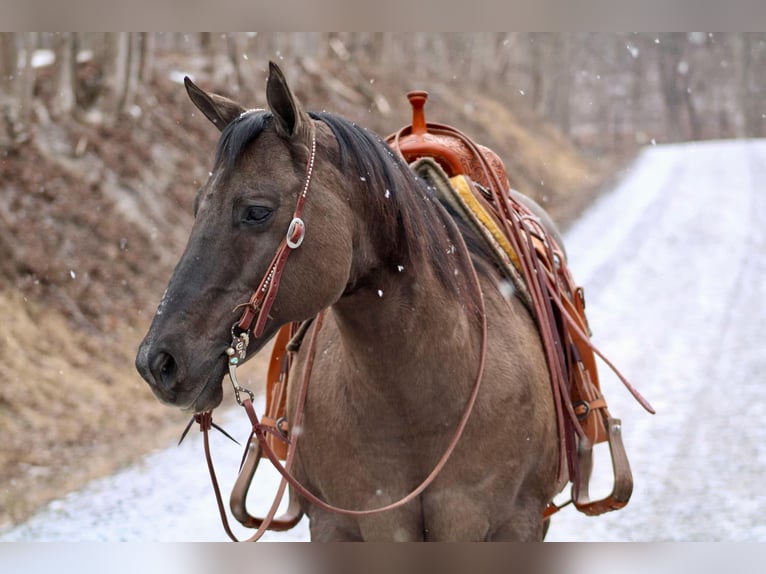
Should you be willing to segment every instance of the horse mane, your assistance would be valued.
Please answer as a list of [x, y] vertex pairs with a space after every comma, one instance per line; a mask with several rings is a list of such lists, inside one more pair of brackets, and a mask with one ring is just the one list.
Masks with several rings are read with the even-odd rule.
[[[415, 269], [431, 265], [435, 270], [438, 278], [454, 295], [474, 310], [478, 308], [469, 261], [460, 256], [459, 245], [462, 235], [481, 272], [486, 272], [491, 265], [485, 248], [473, 230], [458, 219], [437, 198], [432, 188], [423, 180], [414, 174], [404, 160], [382, 141], [378, 135], [340, 116], [326, 112], [308, 112], [311, 118], [324, 123], [330, 128], [338, 142], [341, 168], [352, 177], [358, 177], [369, 193], [365, 206], [370, 211], [368, 219], [375, 227], [369, 231], [377, 243], [385, 265], [392, 269]], [[239, 158], [247, 146], [275, 121], [269, 111], [243, 113], [223, 130], [216, 149], [216, 166], [222, 165], [227, 172], [235, 168]]]
[[441, 282], [470, 308], [476, 310], [479, 305], [473, 285], [471, 262], [460, 256], [460, 242], [464, 239], [480, 273], [486, 273], [491, 266], [489, 254], [475, 232], [438, 199], [433, 188], [414, 173], [400, 155], [396, 153], [375, 133], [335, 114], [324, 112], [311, 112], [310, 116], [328, 125], [338, 141], [341, 167], [349, 173], [357, 174], [366, 181], [370, 197], [366, 204], [373, 212], [369, 219], [376, 227], [370, 231], [385, 246], [378, 252], [388, 254], [384, 261], [393, 268], [399, 266], [432, 266]]

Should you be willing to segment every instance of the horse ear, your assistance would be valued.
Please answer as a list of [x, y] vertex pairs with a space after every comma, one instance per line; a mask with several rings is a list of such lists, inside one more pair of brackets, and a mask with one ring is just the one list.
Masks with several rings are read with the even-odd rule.
[[269, 106], [277, 121], [276, 125], [279, 132], [288, 137], [292, 137], [300, 128], [305, 116], [300, 104], [289, 87], [281, 70], [274, 62], [269, 62], [269, 73], [266, 94]]
[[196, 107], [221, 131], [232, 121], [241, 115], [245, 110], [242, 106], [227, 98], [219, 95], [206, 92], [194, 84], [189, 77], [185, 77], [184, 82], [188, 95]]

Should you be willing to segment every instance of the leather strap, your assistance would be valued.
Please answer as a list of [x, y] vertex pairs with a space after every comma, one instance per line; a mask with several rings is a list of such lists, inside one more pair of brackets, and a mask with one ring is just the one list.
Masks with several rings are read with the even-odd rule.
[[261, 337], [272, 306], [277, 295], [282, 274], [287, 259], [291, 251], [299, 247], [302, 243], [305, 233], [305, 224], [302, 218], [302, 214], [312, 177], [316, 153], [316, 129], [314, 123], [310, 122], [310, 146], [303, 189], [298, 198], [291, 222], [284, 238], [281, 242], [271, 263], [260, 284], [248, 302], [239, 306], [244, 308], [241, 318], [236, 325], [241, 332], [249, 331], [255, 319], [255, 324], [252, 331], [255, 337]]
[[287, 350], [287, 346], [297, 328], [296, 322], [281, 327], [274, 339], [271, 357], [267, 373], [266, 396], [266, 406], [265, 413], [261, 420], [262, 424], [274, 429], [267, 439], [272, 449], [281, 460], [285, 460], [287, 455], [287, 442], [288, 425], [285, 417], [287, 392], [291, 362], [291, 355]]

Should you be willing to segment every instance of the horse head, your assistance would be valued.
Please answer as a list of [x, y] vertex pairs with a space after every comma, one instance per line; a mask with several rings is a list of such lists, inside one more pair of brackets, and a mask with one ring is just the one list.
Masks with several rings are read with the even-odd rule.
[[[194, 199], [194, 223], [184, 252], [175, 269], [136, 358], [136, 367], [160, 401], [196, 412], [210, 410], [220, 403], [222, 396], [221, 382], [226, 368], [224, 354], [232, 338], [232, 330], [253, 293], [268, 271], [290, 228], [301, 194], [306, 194], [302, 218], [305, 223], [305, 240], [293, 250], [279, 282], [279, 289], [259, 337], [251, 338], [247, 356], [257, 352], [284, 323], [310, 318], [339, 298], [348, 284], [352, 263], [353, 223], [344, 188], [337, 143], [327, 126], [308, 117], [277, 66], [271, 63], [266, 93], [269, 110], [248, 110], [230, 99], [203, 91], [187, 78], [184, 83], [194, 105], [221, 131], [212, 172]], [[312, 141], [319, 152], [312, 154]]]

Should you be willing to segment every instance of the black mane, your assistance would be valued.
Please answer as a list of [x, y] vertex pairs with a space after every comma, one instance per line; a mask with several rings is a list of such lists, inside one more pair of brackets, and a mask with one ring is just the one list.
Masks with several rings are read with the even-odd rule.
[[[491, 258], [484, 243], [470, 227], [439, 201], [432, 187], [412, 171], [402, 158], [376, 134], [340, 116], [323, 112], [309, 114], [313, 118], [323, 122], [330, 127], [339, 144], [341, 165], [350, 177], [358, 176], [365, 179], [371, 197], [368, 205], [375, 211], [373, 220], [379, 223], [378, 234], [389, 250], [388, 264], [394, 267], [398, 265], [432, 265], [440, 279], [447, 286], [471, 308], [479, 308], [473, 294], [471, 263], [460, 256], [461, 235], [481, 273], [487, 273], [492, 267]], [[378, 253], [386, 253], [382, 246]]]

